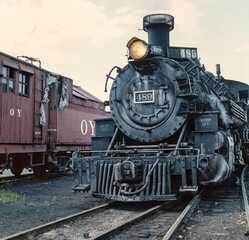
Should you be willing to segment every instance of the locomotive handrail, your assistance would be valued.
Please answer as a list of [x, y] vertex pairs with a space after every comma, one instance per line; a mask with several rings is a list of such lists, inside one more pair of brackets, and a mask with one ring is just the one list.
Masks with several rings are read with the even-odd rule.
[[[159, 151], [171, 151], [173, 152], [174, 150], [181, 151], [196, 151], [198, 157], [200, 150], [196, 148], [190, 148], [192, 147], [186, 148], [176, 148], [170, 147], [172, 148], [158, 148], [157, 150], [155, 149], [143, 149], [145, 150], [134, 149], [135, 153], [157, 153]], [[106, 153], [106, 150], [100, 150], [92, 151], [80, 150], [77, 152], [82, 153]], [[129, 154], [133, 153], [131, 149], [128, 153], [127, 150], [109, 150], [108, 154], [109, 153], [124, 153]], [[88, 156], [88, 158], [91, 158], [93, 156]]]
[[[185, 72], [186, 71], [188, 78], [188, 82], [189, 86], [190, 94], [193, 94], [193, 91], [189, 76], [190, 76], [190, 75], [186, 69], [184, 67]], [[193, 61], [193, 60], [189, 58], [189, 61], [195, 66], [193, 67], [189, 70], [189, 72], [193, 71], [191, 70], [195, 68], [197, 67], [199, 66]]]
[[109, 74], [106, 75], [107, 79], [106, 77], [105, 88], [104, 92], [107, 92], [107, 86], [109, 78], [113, 79], [111, 80], [115, 80], [112, 76], [111, 78], [111, 74], [116, 67], [118, 71], [121, 71], [121, 68], [117, 66], [115, 66], [110, 70]]
[[222, 88], [224, 87], [226, 90], [226, 92], [223, 92], [223, 95], [227, 97], [229, 98], [227, 99], [234, 99], [234, 95], [233, 94], [227, 86], [222, 83], [218, 82], [215, 78], [209, 75], [202, 67], [198, 66], [198, 67], [206, 76], [209, 80], [207, 81], [205, 81], [212, 90], [215, 95], [219, 98], [220, 98], [219, 91], [215, 91], [215, 89], [213, 87], [208, 81], [213, 80], [211, 81], [215, 82], [216, 86], [222, 84]]
[[[155, 148], [159, 149], [163, 149], [163, 147], [171, 148], [175, 148], [176, 146], [176, 144], [162, 144], [157, 145], [144, 145], [134, 146], [136, 145], [126, 146], [123, 148], [128, 149], [155, 149]], [[184, 142], [182, 142], [178, 148], [181, 148], [179, 147], [183, 148], [188, 146], [188, 143]]]
[[[217, 97], [220, 97], [219, 94], [223, 94], [223, 95], [228, 97], [230, 100], [230, 98], [234, 98], [233, 94], [232, 93], [228, 87], [222, 83], [221, 83], [218, 81], [213, 77], [208, 74], [203, 67], [202, 67], [197, 64], [190, 58], [188, 58], [189, 62], [190, 62], [195, 65], [195, 66], [188, 70], [189, 72], [193, 70], [196, 67], [197, 68], [204, 73], [204, 75], [210, 80], [204, 82], [207, 83]], [[217, 91], [215, 91], [215, 90], [212, 86], [208, 81], [210, 81], [211, 79], [214, 83], [215, 81], [216, 86], [221, 85], [221, 89], [220, 89]], [[222, 93], [218, 92], [224, 87], [226, 90], [226, 91]]]

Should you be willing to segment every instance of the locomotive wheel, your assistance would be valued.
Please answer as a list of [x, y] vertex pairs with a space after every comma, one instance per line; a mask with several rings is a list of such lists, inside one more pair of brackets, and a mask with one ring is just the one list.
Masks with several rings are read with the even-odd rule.
[[46, 173], [46, 166], [42, 165], [44, 166], [39, 166], [33, 167], [33, 171], [35, 176], [37, 176], [41, 177], [45, 175]]
[[23, 164], [22, 161], [18, 160], [14, 158], [13, 157], [10, 161], [10, 169], [11, 173], [15, 175], [16, 176], [20, 176], [22, 172], [24, 167], [23, 168]]

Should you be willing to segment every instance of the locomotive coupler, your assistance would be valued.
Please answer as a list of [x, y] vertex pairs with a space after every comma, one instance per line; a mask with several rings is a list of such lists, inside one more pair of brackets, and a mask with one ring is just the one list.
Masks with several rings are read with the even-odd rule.
[[139, 193], [143, 191], [147, 186], [150, 180], [150, 177], [155, 168], [158, 164], [160, 160], [160, 158], [159, 158], [161, 154], [161, 153], [158, 152], [157, 155], [157, 159], [156, 161], [150, 170], [145, 178], [145, 181], [143, 186], [139, 189], [133, 192], [128, 192], [125, 190], [121, 190], [122, 194], [127, 195], [131, 195]]
[[142, 168], [142, 163], [135, 162], [137, 163], [132, 162], [130, 158], [128, 157], [124, 162], [120, 162], [116, 164], [114, 164], [114, 173], [115, 181], [120, 182], [140, 181], [142, 180], [141, 176], [139, 176], [139, 172], [141, 172]]

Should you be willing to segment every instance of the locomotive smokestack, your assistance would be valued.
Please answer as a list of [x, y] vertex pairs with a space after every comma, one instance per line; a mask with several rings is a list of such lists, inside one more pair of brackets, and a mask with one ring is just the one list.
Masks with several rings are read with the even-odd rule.
[[146, 15], [143, 19], [143, 30], [147, 32], [148, 32], [148, 43], [153, 45], [160, 46], [166, 51], [168, 46], [169, 46], [169, 33], [174, 27], [174, 17], [168, 14], [149, 14], [151, 15]]

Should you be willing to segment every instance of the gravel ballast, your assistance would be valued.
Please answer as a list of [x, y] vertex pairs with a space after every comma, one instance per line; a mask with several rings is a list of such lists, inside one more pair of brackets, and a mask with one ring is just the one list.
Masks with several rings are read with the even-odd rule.
[[22, 200], [11, 202], [4, 202], [0, 201], [0, 211], [1, 215], [0, 222], [0, 226], [1, 238], [35, 227], [48, 222], [53, 221], [72, 214], [97, 206], [108, 202], [102, 199], [97, 199], [92, 197], [92, 190], [87, 193], [76, 193], [71, 190], [72, 186], [76, 184], [75, 178], [78, 176], [74, 174], [75, 175], [66, 175], [49, 179], [32, 182], [19, 183], [15, 184], [11, 184], [0, 188], [3, 190], [11, 192], [23, 196]]

